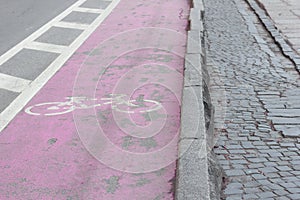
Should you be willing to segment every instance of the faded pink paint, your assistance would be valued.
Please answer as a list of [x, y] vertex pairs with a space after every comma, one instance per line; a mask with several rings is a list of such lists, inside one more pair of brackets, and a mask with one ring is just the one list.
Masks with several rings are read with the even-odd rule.
[[[73, 115], [85, 122], [78, 127], [89, 133], [94, 131], [95, 123], [88, 125], [88, 116], [95, 111], [88, 109], [51, 117], [28, 115], [22, 110], [1, 134], [0, 139], [0, 199], [105, 199], [139, 199], [173, 199], [173, 183], [176, 167], [175, 161], [162, 169], [152, 172], [134, 174], [116, 170], [100, 162], [88, 152], [78, 136], [74, 121]], [[97, 51], [90, 56], [87, 55], [100, 44], [115, 34], [128, 30], [146, 27], [168, 28], [184, 34], [187, 24], [187, 20], [180, 17], [180, 13], [188, 13], [188, 6], [187, 1], [175, 0], [146, 0], [148, 1], [138, 0], [136, 1], [121, 1], [106, 20], [76, 52], [63, 67], [30, 102], [26, 107], [44, 102], [50, 102], [65, 101], [65, 97], [94, 89], [96, 98], [100, 98], [112, 92], [118, 81], [122, 80], [121, 86], [128, 84], [133, 85], [145, 80], [145, 75], [138, 70], [144, 67], [146, 72], [151, 72], [148, 78], [153, 82], [164, 84], [173, 82], [176, 92], [168, 90], [162, 86], [151, 84], [139, 86], [132, 96], [133, 100], [141, 94], [145, 95], [145, 99], [157, 100], [164, 106], [164, 110], [160, 110], [158, 114], [167, 114], [166, 124], [161, 131], [150, 140], [135, 138], [130, 139], [124, 131], [130, 131], [133, 127], [121, 129], [115, 121], [109, 105], [96, 109], [98, 122], [109, 140], [121, 149], [139, 153], [154, 152], [164, 147], [173, 139], [177, 142], [180, 116], [180, 99], [182, 87], [182, 76], [170, 76], [165, 73], [165, 79], [154, 79], [162, 75], [156, 71], [149, 71], [145, 65], [160, 66], [167, 66], [182, 74], [183, 70], [183, 58], [179, 55], [184, 55], [185, 49], [185, 43], [175, 44], [177, 55], [151, 49], [146, 49], [130, 52], [115, 59], [103, 74], [100, 80], [90, 80], [97, 72], [97, 68], [92, 68], [86, 75], [86, 80], [80, 80], [82, 84], [73, 91], [75, 80], [81, 66], [97, 66]], [[142, 126], [150, 124], [146, 116], [139, 114], [131, 114], [132, 121]], [[177, 150], [175, 146], [168, 152], [170, 157], [175, 158]], [[124, 74], [131, 75], [132, 82], [121, 78]], [[121, 87], [120, 91], [125, 93], [126, 87]], [[106, 56], [111, 54], [108, 46]], [[129, 40], [136, 39], [134, 35]], [[121, 166], [124, 161], [118, 161]], [[84, 69], [79, 73], [85, 73]], [[139, 163], [134, 161], [133, 165]], [[158, 116], [157, 120], [162, 120]]]

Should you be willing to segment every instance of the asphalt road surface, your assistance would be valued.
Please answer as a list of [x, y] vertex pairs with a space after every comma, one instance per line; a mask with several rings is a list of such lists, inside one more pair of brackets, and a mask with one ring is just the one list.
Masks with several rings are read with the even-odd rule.
[[35, 31], [40, 27], [56, 16], [68, 7], [73, 4], [77, 0], [53, 0], [49, 1], [45, 0], [25, 0], [15, 1], [1, 0], [0, 3], [0, 45], [0, 55], [1, 55], [21, 41]]
[[74, 52], [87, 38], [105, 17], [110, 10], [104, 11], [110, 3], [109, 1], [79, 0], [67, 0], [62, 2], [57, 0], [55, 1], [29, 1], [0, 3], [0, 15], [1, 19], [0, 42], [0, 116], [1, 126], [4, 127], [22, 108], [47, 81], [52, 77]]

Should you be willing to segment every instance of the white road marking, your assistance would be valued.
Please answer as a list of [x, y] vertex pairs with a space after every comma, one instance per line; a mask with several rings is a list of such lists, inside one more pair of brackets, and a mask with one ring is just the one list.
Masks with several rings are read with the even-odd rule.
[[32, 42], [42, 35], [44, 33], [50, 28], [60, 21], [68, 15], [76, 8], [86, 1], [87, 0], [79, 0], [59, 15], [50, 21], [35, 32], [18, 44], [12, 48], [2, 55], [0, 57], [0, 66], [16, 54], [25, 47], [28, 43]]
[[0, 73], [0, 88], [15, 92], [19, 93], [23, 91], [29, 85], [31, 81], [29, 80], [24, 79], [12, 76], [6, 74]]
[[60, 21], [61, 22], [59, 22], [53, 26], [56, 26], [54, 27], [68, 28], [75, 29], [84, 30], [88, 28], [90, 26], [86, 24], [73, 23]]
[[[51, 65], [33, 81], [31, 82], [30, 86], [25, 89], [0, 115], [0, 133], [16, 115], [48, 81], [62, 66], [70, 57], [81, 45], [95, 30], [104, 20], [112, 11], [117, 5], [121, 0], [113, 0], [111, 3], [98, 18], [96, 18], [92, 24], [84, 31], [81, 34], [58, 58], [50, 64]], [[69, 8], [46, 24], [37, 31], [8, 51], [0, 57], [0, 66], [26, 46], [30, 42], [32, 42], [45, 32], [51, 27], [54, 26], [76, 8], [83, 4], [87, 0], [79, 0]]]
[[[150, 100], [144, 99], [139, 103], [152, 103], [153, 106], [148, 107], [146, 106], [141, 106], [135, 103], [138, 101], [134, 100], [129, 100], [123, 99], [127, 94], [116, 94], [110, 98], [100, 98], [100, 101], [109, 101], [107, 102], [96, 103], [90, 104], [86, 104], [86, 100], [98, 100], [94, 98], [92, 99], [85, 97], [66, 97], [67, 101], [63, 102], [49, 102], [39, 103], [35, 105], [30, 106], [25, 109], [25, 112], [30, 115], [34, 115], [38, 116], [42, 115], [47, 116], [62, 115], [73, 111], [77, 109], [86, 109], [98, 107], [105, 105], [111, 104], [111, 108], [117, 111], [130, 114], [131, 113], [149, 113], [158, 110], [163, 107], [160, 102], [154, 100]], [[128, 110], [128, 108], [144, 108], [144, 110]], [[34, 108], [39, 108], [40, 106], [41, 110], [34, 111]], [[120, 105], [125, 106], [125, 107], [120, 108]]]
[[86, 8], [82, 7], [79, 7], [73, 10], [79, 12], [93, 13], [100, 14], [104, 12], [104, 10], [102, 9]]
[[32, 42], [26, 45], [25, 48], [30, 49], [32, 49], [37, 50], [50, 52], [57, 53], [61, 54], [62, 53], [68, 48], [68, 46], [58, 45], [47, 43], [38, 42], [34, 41], [35, 42]]

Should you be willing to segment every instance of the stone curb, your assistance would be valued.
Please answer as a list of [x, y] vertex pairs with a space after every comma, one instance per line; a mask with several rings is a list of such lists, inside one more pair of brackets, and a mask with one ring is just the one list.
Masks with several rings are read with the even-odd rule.
[[179, 158], [177, 162], [176, 182], [175, 199], [180, 200], [194, 200], [219, 199], [220, 193], [222, 175], [221, 174], [211, 147], [212, 141], [208, 141], [214, 137], [209, 137], [213, 132], [213, 108], [211, 102], [208, 88], [209, 78], [206, 68], [206, 55], [205, 46], [204, 25], [203, 21], [204, 17], [204, 9], [203, 0], [191, 0], [192, 2], [189, 18], [190, 26], [187, 37], [187, 48], [185, 58], [184, 83], [181, 112], [181, 131], [179, 143]]
[[258, 0], [246, 0], [246, 1], [254, 11], [266, 29], [274, 39], [277, 44], [279, 45], [282, 50], [283, 54], [289, 58], [295, 65], [296, 70], [300, 73], [300, 56], [293, 50], [289, 44], [290, 43], [286, 41], [281, 33], [277, 28], [275, 24], [268, 14], [267, 10], [264, 7]]

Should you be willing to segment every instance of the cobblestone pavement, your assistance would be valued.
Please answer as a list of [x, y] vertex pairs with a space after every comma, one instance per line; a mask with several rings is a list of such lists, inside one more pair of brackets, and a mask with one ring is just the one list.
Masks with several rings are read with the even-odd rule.
[[298, 0], [258, 0], [262, 6], [266, 9], [268, 14], [275, 23], [276, 27], [282, 32], [285, 37], [290, 43], [300, 56], [300, 1]]
[[291, 61], [282, 55], [282, 51], [277, 47], [267, 31], [263, 27], [253, 12], [243, 0], [205, 0], [205, 26], [207, 32], [208, 62], [208, 68], [211, 78], [210, 86], [212, 101], [216, 108], [215, 123], [216, 144], [214, 150], [225, 173], [224, 183], [225, 187], [222, 195], [224, 199], [299, 199], [300, 195], [300, 127], [300, 100], [299, 75]]

